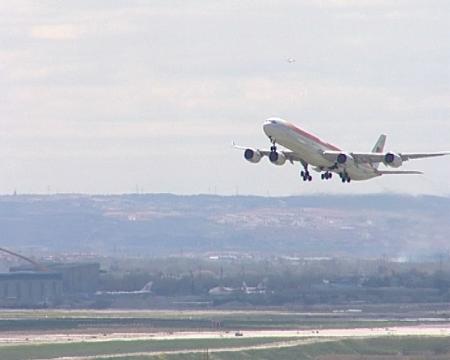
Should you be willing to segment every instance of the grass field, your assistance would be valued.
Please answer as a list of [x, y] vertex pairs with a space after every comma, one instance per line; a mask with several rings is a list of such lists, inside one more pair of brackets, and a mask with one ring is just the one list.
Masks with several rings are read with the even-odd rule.
[[[143, 311], [49, 310], [27, 311], [0, 311], [0, 360], [51, 359], [66, 357], [74, 357], [94, 359], [150, 359], [204, 359], [205, 349], [209, 349], [209, 359], [226, 360], [238, 359], [285, 360], [303, 359], [338, 360], [386, 360], [394, 357], [398, 360], [431, 359], [435, 360], [450, 359], [450, 336], [448, 319], [440, 315], [430, 318], [405, 318], [363, 313], [344, 313], [340, 312], [308, 313], [273, 311]], [[235, 337], [235, 330], [242, 330], [244, 337]]]
[[23, 345], [6, 345], [0, 346], [0, 359], [14, 360], [35, 359], [43, 359], [68, 356], [85, 356], [150, 352], [158, 352], [184, 350], [206, 349], [242, 347], [250, 347], [259, 345], [291, 340], [292, 339], [269, 338], [238, 338], [236, 339], [188, 339], [166, 340], [135, 340], [113, 341], [80, 342], [72, 343], [58, 343]]
[[92, 328], [104, 328], [108, 329], [121, 328], [174, 330], [201, 330], [210, 329], [218, 324], [221, 329], [228, 330], [241, 329], [245, 330], [256, 329], [296, 329], [364, 327], [390, 326], [419, 323], [419, 321], [413, 321], [400, 318], [390, 319], [368, 314], [362, 315], [325, 313], [321, 314], [290, 313], [265, 311], [253, 312], [240, 312], [200, 311], [196, 312], [158, 311], [55, 311], [39, 310], [41, 311], [12, 311], [0, 312], [0, 332], [4, 331], [57, 330], [70, 330]]
[[[450, 337], [408, 337], [388, 337], [356, 339], [308, 339], [296, 340], [289, 338], [203, 339], [152, 340], [138, 341], [103, 341], [86, 343], [82, 342], [76, 343], [5, 346], [0, 347], [0, 359], [16, 360], [33, 359], [50, 359], [68, 356], [89, 357], [91, 359], [104, 360], [113, 358], [117, 360], [150, 360], [163, 359], [170, 360], [203, 359], [207, 348], [209, 353], [209, 359], [224, 360], [244, 359], [249, 360], [279, 360], [320, 359], [327, 360], [336, 359], [343, 360], [370, 359], [377, 360], [391, 359], [402, 360], [425, 359], [450, 359]], [[149, 353], [158, 353], [153, 356]]]
[[[418, 337], [405, 337], [403, 338], [378, 338], [374, 339], [338, 340], [289, 347], [258, 350], [247, 350], [236, 352], [209, 352], [209, 359], [216, 360], [305, 360], [386, 360], [390, 359], [403, 360], [417, 360], [421, 359], [434, 360], [450, 359], [450, 338], [446, 337], [439, 338], [433, 337], [428, 338]], [[158, 359], [173, 360], [190, 360], [206, 358], [206, 351], [195, 353], [161, 355], [155, 356], [131, 356], [113, 358], [117, 360], [154, 360]], [[106, 358], [99, 357], [98, 360], [106, 360]]]

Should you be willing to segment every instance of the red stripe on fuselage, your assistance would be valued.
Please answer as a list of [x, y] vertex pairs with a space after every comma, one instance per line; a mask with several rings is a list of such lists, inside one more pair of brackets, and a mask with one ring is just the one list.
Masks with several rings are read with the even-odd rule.
[[298, 128], [292, 124], [288, 123], [289, 124], [286, 124], [290, 129], [294, 131], [300, 135], [309, 139], [331, 150], [337, 151], [341, 151], [341, 149], [331, 144], [327, 143], [323, 141], [319, 138], [318, 137], [303, 130]]

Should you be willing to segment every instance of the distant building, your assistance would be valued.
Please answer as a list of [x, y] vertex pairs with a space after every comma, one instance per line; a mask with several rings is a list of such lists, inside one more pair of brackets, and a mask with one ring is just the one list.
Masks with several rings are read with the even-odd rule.
[[0, 273], [0, 307], [29, 307], [52, 306], [56, 305], [61, 302], [63, 295], [63, 285], [62, 274], [50, 272], [13, 272], [11, 273]]
[[50, 271], [62, 274], [63, 288], [64, 293], [69, 294], [94, 294], [98, 289], [100, 269], [99, 263], [58, 263], [46, 265]]
[[[44, 264], [49, 271], [53, 273], [59, 273], [62, 277], [63, 289], [64, 295], [81, 294], [94, 294], [98, 288], [100, 269], [99, 263], [81, 263], [56, 263]], [[35, 270], [31, 266], [27, 265], [25, 266], [19, 266], [10, 268], [10, 272], [25, 271]]]

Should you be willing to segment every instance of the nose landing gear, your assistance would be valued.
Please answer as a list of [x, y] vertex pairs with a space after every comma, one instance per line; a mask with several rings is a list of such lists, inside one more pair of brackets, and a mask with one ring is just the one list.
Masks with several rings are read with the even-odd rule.
[[271, 141], [271, 145], [270, 150], [272, 152], [276, 152], [277, 150], [276, 143], [275, 139], [274, 139], [271, 137], [269, 137], [270, 141]]

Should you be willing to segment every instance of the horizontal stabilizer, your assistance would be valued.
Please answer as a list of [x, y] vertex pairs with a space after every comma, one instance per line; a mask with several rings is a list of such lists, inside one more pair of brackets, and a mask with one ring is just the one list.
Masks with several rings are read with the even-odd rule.
[[423, 173], [424, 172], [418, 171], [413, 171], [389, 170], [377, 170], [378, 174], [383, 175], [422, 175]]

